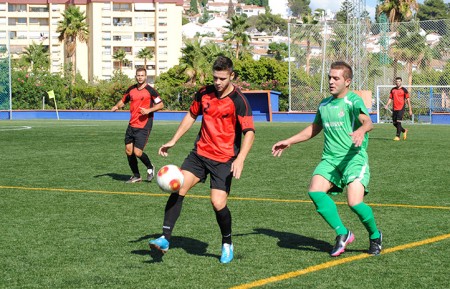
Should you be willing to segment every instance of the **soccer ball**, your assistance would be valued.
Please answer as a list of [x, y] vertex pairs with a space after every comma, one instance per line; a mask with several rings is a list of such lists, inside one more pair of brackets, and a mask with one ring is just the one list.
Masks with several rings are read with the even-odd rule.
[[157, 183], [162, 190], [169, 193], [178, 192], [182, 185], [184, 181], [184, 177], [179, 167], [175, 165], [164, 165], [158, 172], [156, 177]]

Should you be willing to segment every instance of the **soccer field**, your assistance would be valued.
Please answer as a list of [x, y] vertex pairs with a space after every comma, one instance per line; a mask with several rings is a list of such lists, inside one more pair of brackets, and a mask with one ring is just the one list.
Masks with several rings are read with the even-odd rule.
[[[322, 134], [308, 142], [296, 145], [285, 151], [280, 159], [271, 156], [271, 147], [277, 141], [292, 135], [308, 124], [302, 123], [256, 123], [256, 138], [240, 180], [234, 180], [228, 205], [233, 217], [233, 240], [235, 247], [235, 259], [229, 264], [219, 264], [221, 242], [220, 233], [209, 199], [208, 181], [195, 187], [184, 201], [182, 213], [175, 227], [169, 252], [163, 256], [149, 250], [148, 239], [160, 236], [165, 204], [168, 196], [153, 183], [124, 184], [130, 175], [123, 142], [127, 121], [0, 121], [0, 204], [2, 229], [0, 235], [0, 288], [366, 288], [448, 288], [450, 275], [450, 126], [428, 125], [408, 125], [408, 141], [393, 142], [395, 127], [378, 123], [370, 134], [369, 151], [371, 170], [370, 194], [364, 200], [372, 206], [379, 227], [384, 235], [384, 254], [375, 257], [365, 254], [369, 244], [367, 233], [355, 214], [346, 206], [345, 193], [334, 197], [344, 223], [354, 232], [356, 239], [339, 258], [330, 258], [329, 252], [334, 244], [334, 233], [316, 212], [306, 193], [312, 171], [320, 159], [323, 139]], [[179, 123], [156, 121], [146, 151], [157, 168], [170, 163], [180, 165], [192, 147], [199, 128], [198, 122], [164, 158], [157, 155], [159, 146], [169, 140]], [[144, 166], [139, 162], [140, 170], [144, 173]]]

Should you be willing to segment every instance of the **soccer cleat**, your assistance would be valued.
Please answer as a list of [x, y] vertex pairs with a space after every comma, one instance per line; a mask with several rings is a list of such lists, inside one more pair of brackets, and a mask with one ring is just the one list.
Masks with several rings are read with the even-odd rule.
[[382, 247], [382, 233], [383, 232], [379, 231], [380, 233], [380, 237], [376, 239], [370, 239], [370, 244], [368, 252], [368, 254], [374, 255], [378, 255], [381, 253]]
[[407, 135], [408, 129], [405, 129], [405, 132], [403, 132], [403, 140], [406, 140], [407, 139]]
[[166, 240], [164, 236], [159, 237], [159, 238], [152, 240], [149, 241], [149, 245], [151, 249], [156, 249], [160, 251], [165, 254], [168, 251], [169, 247], [169, 241]]
[[234, 249], [233, 244], [224, 243], [222, 246], [222, 254], [220, 259], [220, 263], [228, 263], [232, 261], [234, 256]]
[[400, 137], [397, 136], [392, 140], [396, 141], [400, 141]]
[[142, 178], [140, 177], [131, 176], [129, 180], [125, 182], [128, 183], [134, 183], [141, 182], [142, 180]]
[[333, 249], [330, 254], [332, 257], [336, 257], [343, 253], [345, 250], [346, 246], [354, 241], [354, 236], [352, 232], [350, 231], [348, 231], [348, 233], [344, 235], [338, 235], [336, 238], [336, 243]]
[[155, 169], [152, 165], [152, 168], [148, 169], [147, 170], [147, 181], [150, 182], [153, 180], [154, 176], [154, 171]]

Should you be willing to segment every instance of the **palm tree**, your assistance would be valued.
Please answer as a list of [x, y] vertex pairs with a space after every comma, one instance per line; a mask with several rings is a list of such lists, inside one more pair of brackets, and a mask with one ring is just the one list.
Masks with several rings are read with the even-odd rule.
[[310, 73], [310, 64], [312, 51], [311, 50], [311, 45], [316, 42], [320, 47], [322, 44], [322, 38], [320, 28], [317, 24], [318, 24], [318, 20], [316, 20], [314, 16], [310, 14], [302, 16], [302, 20], [304, 25], [302, 25], [300, 32], [293, 35], [293, 40], [301, 42], [302, 40], [306, 40], [306, 65], [305, 70], [308, 76]]
[[378, 7], [378, 14], [385, 13], [388, 17], [390, 23], [395, 26], [395, 24], [401, 22], [409, 20], [412, 18], [413, 12], [418, 10], [418, 5], [416, 0], [384, 0]]
[[32, 71], [36, 68], [37, 69], [48, 69], [50, 64], [48, 48], [44, 47], [41, 43], [37, 45], [33, 40], [32, 44], [25, 48], [25, 50], [23, 53], [22, 59], [28, 64], [29, 64]]
[[85, 13], [81, 11], [79, 7], [73, 5], [69, 5], [66, 10], [62, 14], [63, 18], [64, 19], [58, 22], [58, 26], [56, 32], [60, 33], [58, 38], [60, 42], [64, 41], [65, 45], [66, 53], [66, 57], [72, 65], [71, 69], [73, 76], [75, 76], [76, 70], [76, 49], [77, 41], [84, 43], [86, 43], [88, 39], [89, 33], [88, 25], [86, 21], [86, 17]]
[[147, 60], [153, 58], [153, 52], [151, 48], [147, 47], [145, 47], [138, 52], [137, 57], [137, 58], [144, 59], [144, 68], [147, 69]]
[[236, 44], [236, 50], [235, 48], [236, 54], [235, 56], [237, 60], [239, 58], [240, 46], [248, 46], [251, 39], [251, 37], [246, 33], [246, 29], [250, 27], [247, 23], [247, 16], [238, 15], [234, 15], [226, 22], [230, 25], [223, 27], [228, 29], [229, 31], [225, 33], [223, 40]]
[[119, 62], [119, 69], [122, 74], [122, 67], [125, 62], [126, 64], [126, 53], [124, 49], [123, 48], [119, 48], [115, 53], [114, 52], [113, 59]]

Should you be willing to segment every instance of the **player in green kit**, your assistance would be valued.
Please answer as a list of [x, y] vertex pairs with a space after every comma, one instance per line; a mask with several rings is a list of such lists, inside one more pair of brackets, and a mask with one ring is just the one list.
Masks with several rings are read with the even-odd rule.
[[336, 233], [336, 243], [330, 254], [334, 257], [338, 256], [344, 252], [347, 245], [355, 240], [353, 233], [344, 226], [338, 213], [336, 205], [328, 194], [342, 192], [344, 187], [347, 186], [347, 201], [350, 208], [359, 218], [369, 233], [369, 254], [377, 255], [381, 253], [382, 245], [382, 234], [377, 227], [371, 207], [363, 202], [363, 198], [368, 192], [367, 188], [370, 176], [367, 151], [368, 141], [368, 133], [373, 127], [371, 119], [362, 99], [349, 89], [352, 78], [352, 69], [346, 62], [333, 62], [329, 74], [329, 87], [331, 95], [320, 103], [316, 116], [312, 124], [292, 137], [278, 142], [272, 146], [272, 154], [279, 157], [284, 150], [294, 144], [309, 140], [324, 130], [324, 146], [321, 161], [314, 171], [310, 184], [308, 193], [318, 212]]

